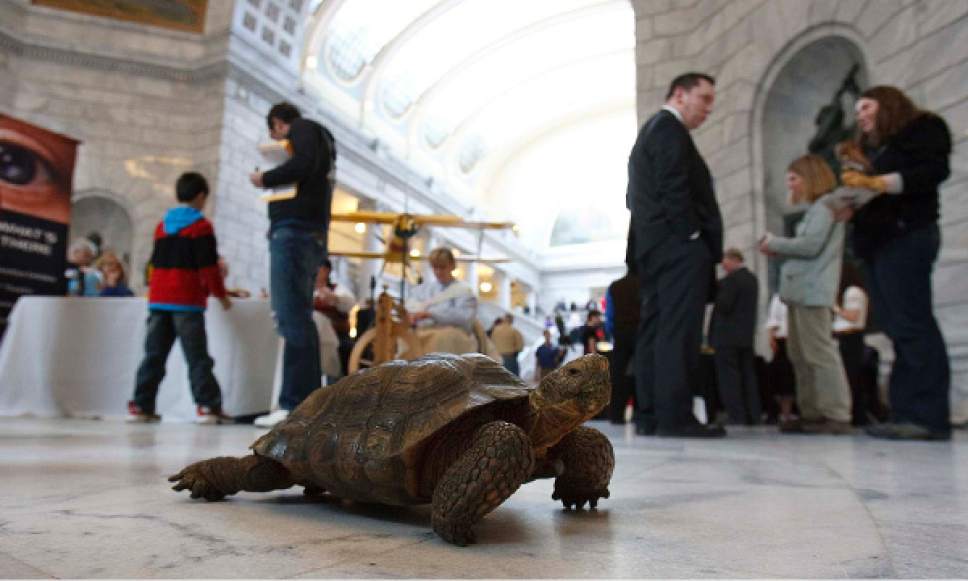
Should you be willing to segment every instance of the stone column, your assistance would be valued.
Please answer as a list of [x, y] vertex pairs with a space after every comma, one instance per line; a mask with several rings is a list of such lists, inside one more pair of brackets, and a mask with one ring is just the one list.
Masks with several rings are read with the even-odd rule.
[[[418, 240], [422, 241], [421, 255], [422, 259], [414, 263], [414, 266], [424, 280], [430, 280], [433, 276], [432, 268], [428, 259], [430, 252], [436, 248], [441, 242], [429, 229], [425, 228], [415, 237], [414, 242]], [[421, 246], [419, 243], [413, 246]]]
[[463, 267], [466, 273], [465, 280], [472, 289], [476, 295], [480, 295], [478, 271], [476, 262], [472, 262], [468, 263], [464, 263]]
[[[377, 277], [382, 263], [375, 259], [362, 259], [358, 274], [357, 282], [361, 299], [370, 298], [370, 285], [371, 277]], [[370, 252], [381, 252], [385, 249], [378, 237], [380, 233], [380, 224], [366, 224], [366, 230], [363, 234], [363, 251]], [[361, 200], [357, 208], [362, 211], [372, 211], [377, 209], [376, 204], [370, 200]], [[374, 300], [381, 290], [378, 279], [374, 292]]]
[[497, 302], [500, 307], [506, 310], [510, 311], [511, 307], [511, 277], [506, 272], [496, 269], [495, 268], [494, 282], [497, 292]]

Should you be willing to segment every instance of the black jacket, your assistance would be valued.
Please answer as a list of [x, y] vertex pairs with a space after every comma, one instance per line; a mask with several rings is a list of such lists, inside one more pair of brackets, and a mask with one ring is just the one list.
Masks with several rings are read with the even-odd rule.
[[607, 289], [608, 296], [612, 303], [610, 310], [612, 316], [613, 334], [634, 335], [638, 327], [640, 314], [639, 281], [635, 273], [629, 272], [623, 277], [612, 282]]
[[308, 119], [298, 118], [291, 123], [288, 137], [293, 153], [290, 160], [263, 174], [263, 183], [267, 188], [296, 183], [297, 196], [292, 199], [269, 203], [269, 217], [272, 228], [285, 222], [324, 232], [329, 226], [335, 171], [336, 149], [332, 134], [320, 124]]
[[641, 129], [629, 158], [627, 204], [632, 216], [630, 238], [634, 239], [634, 256], [636, 260], [671, 236], [686, 241], [698, 230], [704, 243], [709, 247], [714, 263], [721, 261], [723, 246], [723, 224], [718, 204], [715, 197], [711, 175], [685, 126], [670, 111], [660, 110]]
[[714, 347], [752, 347], [756, 325], [757, 314], [758, 286], [756, 277], [747, 268], [743, 267], [734, 271], [720, 280], [710, 324], [710, 345]]
[[879, 196], [858, 210], [854, 218], [853, 240], [854, 250], [859, 256], [866, 257], [890, 240], [912, 230], [935, 223], [939, 216], [939, 185], [950, 176], [949, 159], [952, 149], [951, 134], [944, 120], [935, 115], [926, 113], [912, 121], [895, 135], [878, 151], [868, 152], [875, 176], [899, 172], [903, 182], [903, 191], [899, 194], [886, 194]]

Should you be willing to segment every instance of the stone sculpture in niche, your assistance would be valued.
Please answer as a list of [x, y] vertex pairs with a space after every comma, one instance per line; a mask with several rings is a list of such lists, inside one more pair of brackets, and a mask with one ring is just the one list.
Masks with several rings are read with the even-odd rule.
[[216, 500], [241, 491], [262, 492], [302, 485], [306, 494], [328, 493], [338, 498], [395, 505], [432, 504], [432, 528], [447, 541], [461, 546], [474, 541], [473, 525], [509, 497], [522, 484], [533, 479], [555, 477], [553, 499], [559, 499], [566, 508], [596, 507], [599, 499], [609, 497], [608, 485], [615, 465], [612, 445], [601, 432], [581, 425], [599, 413], [609, 401], [610, 388], [607, 358], [594, 354], [584, 356], [547, 375], [538, 386], [527, 385], [495, 361], [481, 354], [454, 355], [434, 353], [410, 362], [397, 360], [350, 375], [332, 386], [318, 389], [285, 420], [251, 446], [255, 454], [243, 458], [219, 457], [191, 464], [168, 480], [176, 483], [174, 490], [190, 490], [192, 498]]
[[855, 63], [851, 68], [829, 103], [821, 108], [815, 118], [816, 131], [808, 145], [808, 152], [823, 156], [837, 175], [840, 169], [835, 149], [837, 144], [852, 137], [855, 131], [854, 123], [845, 124], [846, 116], [843, 103], [843, 98], [846, 94], [856, 100], [860, 94], [861, 90], [856, 77], [859, 71], [860, 65]]

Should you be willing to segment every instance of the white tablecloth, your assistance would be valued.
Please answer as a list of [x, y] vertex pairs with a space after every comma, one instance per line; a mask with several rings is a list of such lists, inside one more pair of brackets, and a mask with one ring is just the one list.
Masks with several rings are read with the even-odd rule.
[[[144, 298], [72, 298], [28, 296], [20, 298], [12, 311], [8, 328], [0, 344], [0, 416], [33, 415], [44, 417], [69, 416], [124, 416], [127, 402], [132, 397], [136, 370], [143, 356], [147, 308]], [[206, 320], [209, 352], [215, 362], [214, 373], [221, 387], [224, 411], [231, 415], [250, 414], [270, 409], [274, 374], [279, 343], [267, 300], [234, 300], [231, 310], [224, 312], [215, 300], [210, 299]], [[195, 418], [195, 406], [191, 395], [184, 356], [177, 340], [167, 363], [167, 373], [157, 396], [157, 410], [165, 420], [186, 421]]]

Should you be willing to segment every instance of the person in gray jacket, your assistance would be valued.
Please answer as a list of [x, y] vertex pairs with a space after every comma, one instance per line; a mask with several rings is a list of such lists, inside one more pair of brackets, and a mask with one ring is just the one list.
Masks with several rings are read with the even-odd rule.
[[792, 204], [810, 204], [793, 237], [789, 238], [766, 234], [760, 242], [761, 253], [786, 258], [781, 268], [779, 294], [782, 301], [788, 305], [788, 352], [795, 371], [797, 387], [797, 401], [801, 414], [800, 420], [781, 424], [781, 430], [787, 432], [842, 434], [851, 432], [851, 393], [837, 345], [832, 335], [832, 311], [838, 288], [844, 244], [845, 225], [835, 221], [833, 212], [828, 204], [830, 193], [837, 185], [835, 176], [823, 158], [811, 154], [796, 159], [788, 166], [786, 179]]

